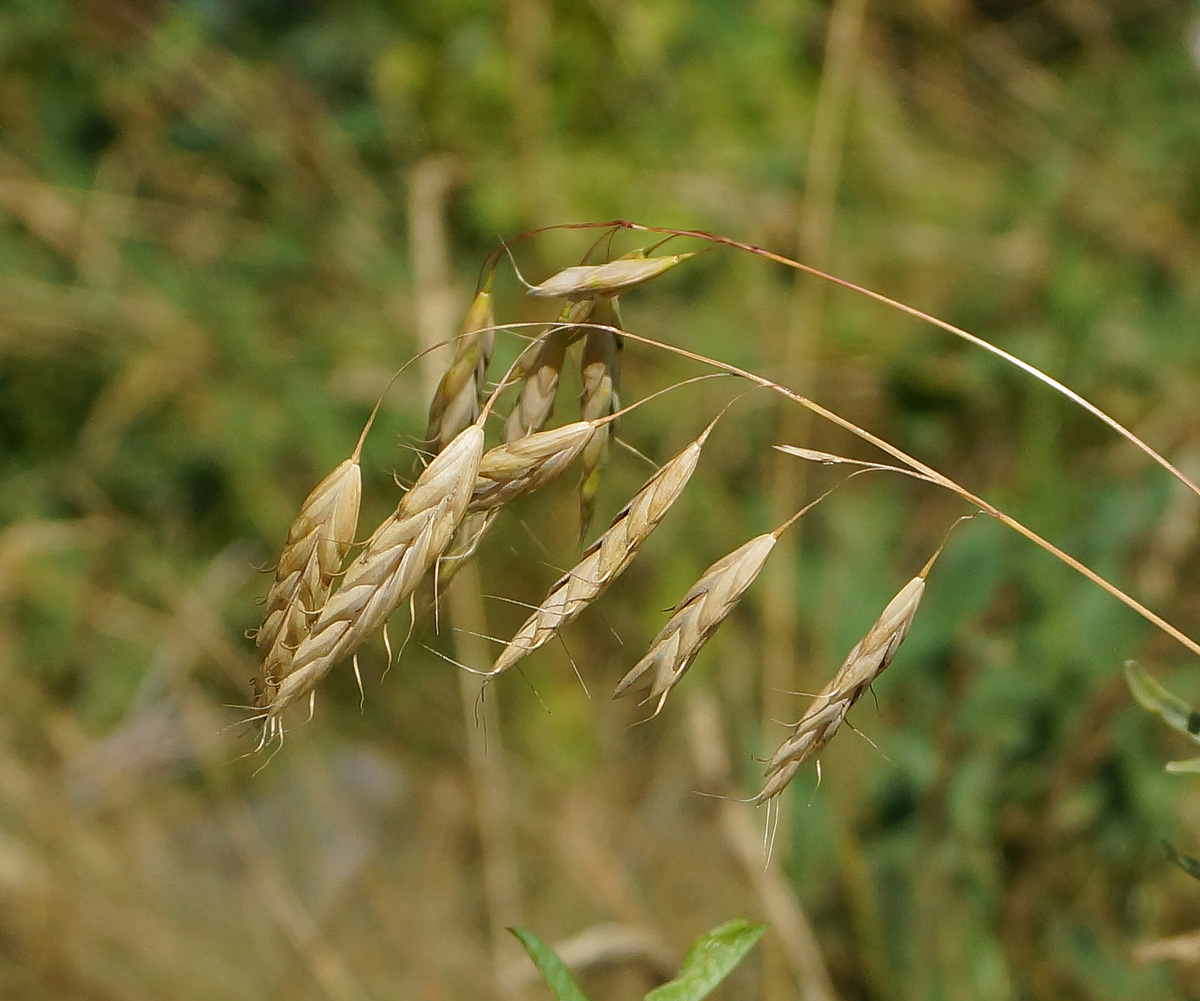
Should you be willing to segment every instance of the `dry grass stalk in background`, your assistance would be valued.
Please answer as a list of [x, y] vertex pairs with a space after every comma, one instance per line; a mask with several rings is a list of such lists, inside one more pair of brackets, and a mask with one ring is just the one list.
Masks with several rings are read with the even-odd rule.
[[483, 397], [486, 374], [494, 349], [495, 335], [494, 299], [492, 291], [492, 278], [490, 274], [484, 287], [476, 296], [468, 311], [461, 334], [456, 340], [453, 359], [440, 381], [431, 403], [425, 442], [433, 454], [439, 452], [464, 429], [476, 421]]
[[635, 495], [603, 534], [585, 552], [581, 560], [554, 585], [545, 599], [506, 645], [488, 673], [489, 677], [496, 676], [548, 641], [599, 597], [626, 568], [682, 492], [695, 469], [703, 446], [716, 423], [718, 416], [699, 437], [666, 463]]
[[[595, 420], [619, 411], [620, 356], [624, 345], [621, 338], [612, 330], [590, 328], [587, 333], [581, 357], [581, 419]], [[607, 423], [600, 426], [584, 448], [582, 454], [582, 469], [579, 487], [580, 511], [580, 540], [585, 538], [594, 513], [595, 498], [608, 457], [610, 441], [615, 425]], [[611, 327], [620, 326], [615, 300], [607, 300], [599, 305], [592, 321]]]
[[295, 651], [291, 671], [267, 706], [269, 735], [277, 730], [282, 712], [297, 699], [307, 695], [336, 662], [354, 653], [414, 591], [418, 584], [450, 544], [470, 502], [483, 450], [484, 432], [479, 423], [462, 431], [425, 469], [400, 502], [395, 512], [377, 529], [346, 572], [337, 591], [326, 601], [309, 634]]
[[803, 764], [817, 755], [836, 733], [850, 709], [889, 665], [909, 631], [925, 590], [925, 580], [941, 549], [938, 550], [919, 574], [907, 583], [889, 603], [865, 636], [851, 651], [832, 680], [815, 696], [787, 739], [769, 762], [766, 771], [767, 783], [754, 800], [760, 804], [783, 790]]

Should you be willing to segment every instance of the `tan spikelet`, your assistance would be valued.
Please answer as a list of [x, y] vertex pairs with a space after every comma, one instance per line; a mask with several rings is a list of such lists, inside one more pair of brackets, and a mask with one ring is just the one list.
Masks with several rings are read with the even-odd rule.
[[354, 453], [325, 477], [303, 502], [300, 512], [290, 528], [264, 607], [264, 619], [256, 634], [256, 646], [262, 659], [258, 676], [253, 682], [254, 705], [262, 707], [273, 697], [282, 679], [290, 672], [293, 652], [308, 633], [314, 617], [324, 603], [356, 533], [361, 497], [361, 470], [359, 461], [365, 428]]
[[761, 803], [781, 792], [802, 765], [816, 756], [836, 733], [849, 710], [888, 666], [908, 633], [925, 589], [925, 578], [923, 574], [910, 580], [891, 601], [864, 638], [852, 650], [835, 676], [813, 700], [789, 737], [772, 758], [766, 769], [767, 782], [754, 801]]
[[541, 487], [559, 475], [572, 464], [592, 439], [604, 422], [580, 421], [549, 430], [537, 432], [488, 450], [482, 459], [476, 484], [468, 511], [479, 512], [502, 507], [518, 497]]
[[757, 577], [778, 540], [779, 533], [767, 533], [751, 540], [710, 566], [675, 607], [671, 617], [653, 640], [647, 653], [624, 677], [614, 691], [614, 698], [622, 696], [653, 670], [652, 686], [646, 701], [657, 701], [652, 716], [660, 712], [670, 691], [688, 669], [704, 645], [736, 605], [746, 590]]
[[577, 301], [615, 296], [657, 277], [692, 257], [696, 256], [696, 251], [682, 254], [653, 257], [628, 255], [603, 264], [574, 266], [559, 272], [537, 285], [528, 287], [528, 294], [543, 298], [565, 298]]
[[529, 346], [517, 363], [514, 375], [524, 380], [516, 404], [506, 423], [505, 441], [510, 442], [543, 429], [551, 418], [568, 347], [583, 335], [583, 330], [577, 325], [588, 320], [594, 307], [592, 301], [570, 304], [559, 317], [561, 322]]
[[572, 621], [590, 604], [596, 601], [633, 560], [639, 550], [681, 494], [696, 467], [703, 445], [715, 424], [714, 420], [698, 438], [670, 460], [640, 489], [603, 534], [584, 552], [582, 559], [553, 586], [545, 599], [507, 644], [487, 674], [496, 676], [551, 639], [562, 628]]
[[[581, 361], [582, 392], [581, 397], [581, 417], [585, 420], [595, 420], [619, 411], [620, 353], [623, 346], [621, 338], [613, 331], [592, 328], [586, 335]], [[581, 457], [582, 470], [579, 488], [580, 506], [580, 539], [585, 538], [594, 512], [595, 498], [608, 457], [610, 440], [615, 424], [605, 423], [599, 427], [584, 448]], [[604, 302], [593, 315], [593, 322], [616, 326], [615, 302]]]
[[464, 429], [477, 419], [483, 394], [487, 369], [493, 353], [495, 337], [494, 328], [495, 324], [491, 274], [484, 287], [477, 295], [468, 311], [461, 334], [455, 341], [454, 354], [450, 365], [440, 381], [431, 403], [425, 441], [433, 453], [439, 452]]
[[427, 572], [448, 547], [466, 511], [478, 471], [484, 440], [483, 428], [477, 424], [465, 429], [426, 467], [391, 517], [378, 527], [344, 575], [337, 591], [326, 601], [310, 631], [295, 651], [290, 669], [268, 706], [268, 732], [274, 732], [283, 711], [295, 700], [308, 694], [336, 662], [354, 653], [413, 592]]

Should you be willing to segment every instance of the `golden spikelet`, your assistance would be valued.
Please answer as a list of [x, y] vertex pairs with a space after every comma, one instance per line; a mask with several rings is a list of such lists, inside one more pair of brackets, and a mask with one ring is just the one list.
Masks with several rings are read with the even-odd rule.
[[[619, 411], [620, 355], [623, 345], [621, 338], [611, 330], [589, 329], [585, 339], [581, 360], [581, 417], [585, 420], [596, 420]], [[595, 498], [608, 457], [610, 440], [615, 426], [611, 422], [598, 427], [582, 451], [582, 469], [579, 487], [580, 509], [580, 539], [585, 539], [594, 511]], [[618, 320], [614, 301], [607, 301], [599, 306], [592, 321], [614, 327]]]
[[579, 563], [554, 584], [547, 596], [500, 653], [487, 675], [494, 677], [549, 640], [603, 594], [615, 579], [627, 568], [650, 535], [681, 494], [696, 467], [702, 447], [715, 424], [715, 419], [699, 437], [666, 463], [635, 495], [613, 521], [610, 527], [588, 547]]
[[310, 631], [295, 651], [289, 672], [267, 705], [268, 733], [276, 732], [280, 715], [293, 701], [308, 694], [336, 662], [354, 653], [410, 595], [451, 542], [469, 504], [482, 455], [484, 432], [478, 423], [464, 430], [427, 466], [391, 516], [379, 526], [344, 575], [336, 592], [325, 602]]
[[779, 531], [757, 536], [710, 566], [678, 603], [668, 621], [653, 640], [647, 653], [625, 676], [615, 689], [613, 698], [621, 697], [653, 670], [652, 685], [646, 701], [657, 700], [652, 716], [660, 712], [671, 689], [677, 684], [714, 632], [738, 603], [745, 591], [758, 576], [779, 538]]
[[505, 426], [505, 441], [510, 442], [543, 429], [552, 415], [567, 348], [584, 333], [577, 324], [587, 321], [594, 307], [592, 301], [570, 304], [560, 316], [560, 324], [553, 327], [529, 346], [518, 361], [514, 375], [523, 380], [520, 393]]
[[494, 348], [495, 324], [491, 274], [484, 287], [477, 295], [468, 311], [461, 334], [455, 341], [453, 359], [440, 381], [431, 403], [425, 441], [433, 453], [439, 452], [455, 437], [478, 418], [487, 370]]
[[657, 277], [692, 257], [696, 256], [696, 252], [655, 257], [641, 256], [641, 252], [637, 251], [603, 264], [568, 267], [535, 286], [527, 286], [527, 294], [543, 298], [564, 298], [576, 301], [593, 300], [617, 295]]
[[766, 770], [767, 782], [755, 799], [756, 803], [764, 802], [782, 791], [802, 765], [817, 755], [836, 733], [849, 710], [888, 666], [908, 633], [924, 592], [928, 564], [922, 574], [909, 581], [891, 601], [863, 639], [851, 651], [835, 676], [813, 700], [794, 728], [792, 734], [771, 759]]
[[559, 475], [574, 462], [604, 422], [598, 421], [580, 421], [549, 430], [534, 433], [488, 450], [481, 460], [478, 477], [468, 511], [474, 513], [502, 507], [519, 497], [541, 487]]
[[371, 416], [351, 457], [338, 465], [307, 497], [289, 531], [275, 570], [275, 577], [264, 604], [264, 619], [255, 636], [257, 649], [262, 659], [258, 676], [252, 681], [254, 706], [261, 707], [270, 701], [284, 677], [290, 672], [294, 650], [308, 633], [314, 618], [325, 601], [356, 534], [361, 498], [361, 447], [375, 415]]

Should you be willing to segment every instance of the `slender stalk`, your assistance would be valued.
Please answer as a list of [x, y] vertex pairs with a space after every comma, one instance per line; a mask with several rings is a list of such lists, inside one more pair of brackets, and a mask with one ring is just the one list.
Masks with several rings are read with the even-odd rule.
[[[1192, 652], [1200, 656], [1200, 645], [1170, 623], [1081, 562], [997, 507], [944, 474], [849, 420], [800, 394], [760, 375], [733, 365], [672, 344], [622, 329], [618, 332], [625, 338], [657, 348], [740, 377], [782, 396], [867, 442], [918, 472], [932, 482], [955, 494], [1020, 534], [1104, 590]], [[587, 323], [582, 326], [616, 330], [604, 325]], [[510, 328], [526, 324], [509, 324]]]
[[563, 224], [527, 232], [517, 239], [527, 238], [549, 229], [583, 229], [600, 228], [621, 229], [703, 240], [712, 244], [729, 246], [762, 257], [864, 296], [937, 327], [1000, 358], [1051, 388], [1091, 414], [1152, 459], [1199, 497], [1200, 487], [1156, 450], [1101, 409], [1042, 370], [976, 335], [928, 313], [865, 287], [760, 247], [722, 235], [700, 230], [686, 230], [645, 225], [627, 220], [612, 220], [598, 223]]

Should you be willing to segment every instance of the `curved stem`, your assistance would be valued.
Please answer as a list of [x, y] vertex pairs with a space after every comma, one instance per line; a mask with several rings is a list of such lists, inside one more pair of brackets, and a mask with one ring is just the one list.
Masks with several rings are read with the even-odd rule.
[[[895, 446], [802, 395], [755, 373], [671, 344], [622, 330], [622, 336], [734, 374], [785, 397], [867, 442], [913, 469], [932, 482], [954, 493], [1020, 534], [1104, 590], [1192, 652], [1200, 656], [1200, 644], [1100, 575], [1023, 524], [975, 493]], [[581, 324], [606, 329], [616, 329], [594, 324]]]
[[570, 224], [548, 227], [522, 234], [521, 239], [552, 229], [612, 228], [698, 239], [714, 244], [728, 246], [759, 256], [859, 294], [930, 324], [998, 357], [1041, 382], [1091, 414], [1148, 456], [1199, 497], [1200, 487], [1156, 450], [1101, 409], [1045, 372], [980, 337], [937, 317], [875, 291], [760, 247], [722, 235], [702, 230], [686, 230], [645, 225], [627, 220], [611, 220], [606, 222]]

